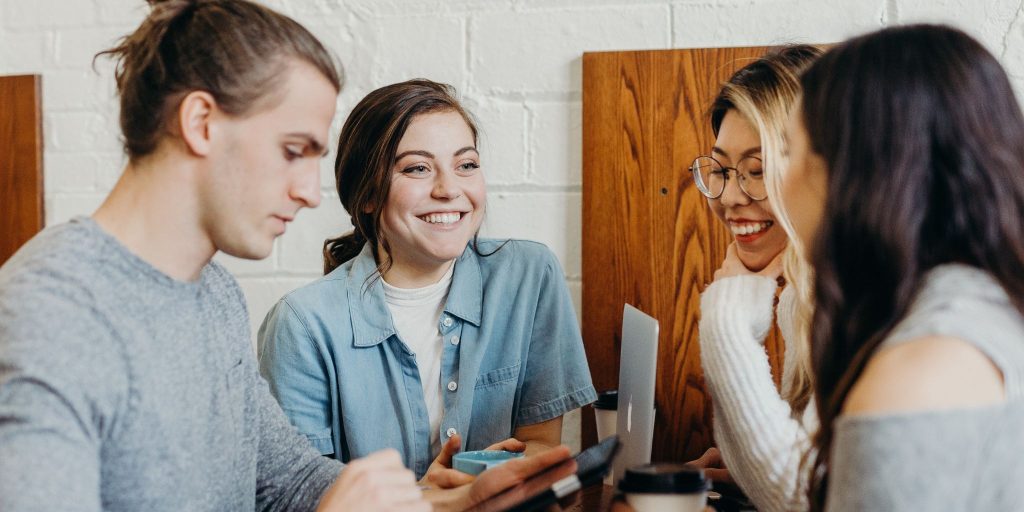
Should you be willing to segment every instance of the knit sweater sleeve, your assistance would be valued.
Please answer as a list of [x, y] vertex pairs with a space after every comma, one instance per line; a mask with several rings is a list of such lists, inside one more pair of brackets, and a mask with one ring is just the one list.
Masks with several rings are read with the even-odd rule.
[[731, 475], [760, 511], [802, 510], [807, 508], [805, 493], [806, 484], [800, 469], [802, 456], [809, 446], [808, 434], [804, 424], [793, 418], [792, 410], [776, 389], [763, 343], [773, 319], [772, 309], [776, 286], [774, 279], [746, 274], [717, 280], [706, 289], [701, 299], [700, 343], [704, 373], [714, 404], [714, 432], [720, 450]]

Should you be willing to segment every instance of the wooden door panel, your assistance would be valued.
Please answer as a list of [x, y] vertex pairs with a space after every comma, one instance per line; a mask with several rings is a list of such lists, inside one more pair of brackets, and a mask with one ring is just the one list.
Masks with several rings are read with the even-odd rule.
[[38, 75], [0, 77], [0, 266], [4, 263], [18, 248], [44, 227], [42, 152], [42, 137], [40, 79]]

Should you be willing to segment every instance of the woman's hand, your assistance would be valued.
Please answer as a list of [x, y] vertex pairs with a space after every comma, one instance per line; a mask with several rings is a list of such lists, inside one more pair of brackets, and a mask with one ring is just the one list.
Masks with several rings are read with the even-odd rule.
[[366, 457], [355, 460], [346, 465], [330, 488], [322, 495], [317, 512], [368, 511], [431, 512], [431, 506], [423, 497], [422, 491], [417, 484], [413, 472], [405, 468], [397, 451], [389, 449], [373, 453]]
[[[471, 484], [452, 489], [434, 490], [425, 490], [425, 496], [434, 506], [434, 512], [464, 511], [480, 504], [524, 482], [537, 474], [550, 470], [552, 483], [576, 471], [576, 463], [570, 456], [569, 448], [562, 445], [528, 457], [514, 459], [485, 471], [473, 480]], [[507, 495], [503, 495], [501, 499], [513, 504], [527, 497], [525, 488], [520, 488]]]
[[717, 280], [740, 275], [757, 275], [777, 279], [782, 275], [783, 268], [782, 263], [782, 255], [784, 251], [777, 254], [765, 268], [758, 272], [752, 272], [743, 264], [738, 255], [735, 242], [732, 242], [728, 247], [726, 256], [721, 266], [714, 274], [714, 280]]
[[[471, 475], [452, 469], [452, 457], [460, 451], [461, 439], [460, 435], [454, 435], [443, 445], [438, 457], [434, 460], [421, 480], [420, 485], [434, 488], [447, 489], [458, 487], [473, 482], [475, 477]], [[494, 444], [485, 449], [490, 450], [503, 450], [513, 452], [522, 452], [527, 448], [525, 443], [514, 438], [510, 438]]]
[[735, 483], [725, 465], [720, 452], [716, 447], [711, 447], [699, 458], [693, 461], [687, 463], [704, 469], [705, 475], [713, 481], [720, 482]]

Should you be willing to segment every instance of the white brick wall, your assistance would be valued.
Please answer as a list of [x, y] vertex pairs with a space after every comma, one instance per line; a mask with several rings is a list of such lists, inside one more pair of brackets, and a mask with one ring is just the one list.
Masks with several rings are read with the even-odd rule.
[[[332, 134], [337, 135], [343, 117], [364, 94], [384, 84], [418, 76], [449, 82], [457, 87], [480, 122], [482, 151], [490, 185], [485, 235], [531, 238], [548, 244], [563, 263], [575, 304], [580, 305], [581, 195], [581, 55], [583, 51], [770, 44], [788, 42], [834, 42], [854, 34], [899, 22], [936, 21], [952, 22], [979, 38], [1004, 62], [1020, 94], [1024, 89], [1024, 4], [1016, 0], [334, 0], [273, 0], [266, 3], [299, 19], [342, 59], [347, 76]], [[93, 211], [116, 180], [123, 161], [119, 150], [116, 103], [110, 62], [98, 60], [96, 74], [90, 68], [93, 55], [133, 28], [147, 12], [143, 0], [0, 0], [0, 74], [43, 73], [47, 223], [53, 223]], [[321, 241], [349, 227], [333, 188], [333, 153], [323, 163], [324, 204], [317, 210], [303, 212], [266, 261], [252, 262], [220, 257], [237, 274], [249, 301], [253, 328], [257, 328], [268, 308], [284, 293], [319, 276]]]

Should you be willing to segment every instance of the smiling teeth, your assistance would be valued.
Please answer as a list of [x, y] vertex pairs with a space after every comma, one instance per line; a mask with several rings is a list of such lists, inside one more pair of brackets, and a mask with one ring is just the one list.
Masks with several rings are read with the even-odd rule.
[[430, 214], [419, 217], [426, 222], [434, 224], [452, 224], [460, 220], [461, 214], [457, 212], [448, 213]]
[[734, 235], [748, 235], [760, 232], [772, 225], [772, 222], [768, 221], [768, 222], [747, 223], [739, 224], [731, 224], [730, 228]]

